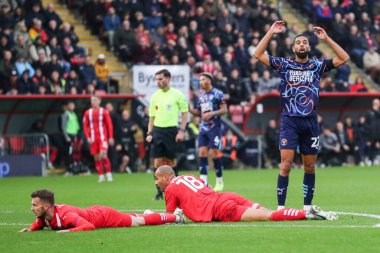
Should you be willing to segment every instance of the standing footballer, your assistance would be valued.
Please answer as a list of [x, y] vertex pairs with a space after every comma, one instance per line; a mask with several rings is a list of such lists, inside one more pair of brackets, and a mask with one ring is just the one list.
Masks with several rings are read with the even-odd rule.
[[296, 59], [292, 59], [270, 56], [264, 53], [273, 35], [283, 32], [285, 27], [285, 21], [276, 21], [271, 27], [258, 45], [254, 55], [261, 62], [279, 72], [281, 77], [281, 85], [280, 89], [281, 103], [281, 110], [280, 147], [281, 159], [280, 172], [278, 178], [277, 189], [278, 209], [284, 209], [287, 191], [290, 171], [296, 149], [298, 148], [302, 156], [304, 171], [303, 189], [304, 193], [304, 210], [309, 209], [314, 195], [315, 185], [315, 167], [317, 156], [319, 149], [319, 126], [317, 120], [317, 111], [319, 100], [319, 84], [321, 76], [325, 73], [348, 62], [350, 57], [341, 47], [328, 36], [325, 30], [319, 27], [314, 27], [314, 33], [319, 39], [323, 40], [329, 45], [336, 55], [331, 59], [309, 59], [310, 48], [309, 41], [307, 37], [301, 34], [294, 39], [293, 50]]
[[[182, 92], [170, 86], [171, 74], [167, 69], [162, 69], [155, 74], [155, 77], [159, 90], [154, 93], [151, 97], [149, 105], [149, 118], [148, 131], [146, 141], [150, 144], [153, 140], [153, 147], [154, 165], [155, 169], [164, 164], [172, 166], [178, 176], [178, 171], [176, 168], [176, 158], [177, 142], [183, 141], [186, 128], [188, 109], [188, 104]], [[156, 200], [164, 199], [162, 193], [157, 186], [157, 193], [154, 198]], [[179, 129], [177, 129], [179, 116], [180, 111], [182, 114], [181, 124]]]
[[108, 145], [114, 146], [113, 131], [113, 127], [111, 119], [108, 111], [100, 106], [101, 102], [101, 97], [92, 94], [91, 99], [91, 108], [86, 111], [83, 118], [83, 127], [84, 133], [90, 146], [90, 150], [91, 154], [94, 158], [95, 162], [95, 166], [99, 176], [99, 181], [100, 183], [105, 181], [104, 173], [103, 168], [106, 172], [106, 177], [109, 182], [113, 181], [111, 169], [111, 164], [109, 159], [107, 155]]
[[222, 177], [223, 171], [221, 160], [218, 156], [221, 145], [221, 121], [220, 116], [227, 113], [227, 107], [224, 98], [223, 92], [217, 89], [212, 86], [213, 78], [212, 74], [205, 72], [200, 74], [200, 85], [202, 92], [199, 97], [198, 103], [196, 109], [190, 109], [190, 112], [194, 115], [201, 116], [200, 133], [199, 131], [198, 139], [200, 163], [200, 178], [206, 182], [207, 182], [208, 166], [208, 152], [210, 150], [213, 161], [216, 174], [216, 184], [214, 188], [215, 191], [222, 191], [224, 186]]

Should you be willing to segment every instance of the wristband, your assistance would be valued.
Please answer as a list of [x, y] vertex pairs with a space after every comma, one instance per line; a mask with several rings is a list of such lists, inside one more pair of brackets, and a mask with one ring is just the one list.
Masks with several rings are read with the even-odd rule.
[[152, 135], [151, 136], [154, 134], [152, 132], [148, 132], [147, 135], [148, 136]]
[[183, 132], [186, 132], [186, 130], [187, 129], [183, 128], [178, 129]]

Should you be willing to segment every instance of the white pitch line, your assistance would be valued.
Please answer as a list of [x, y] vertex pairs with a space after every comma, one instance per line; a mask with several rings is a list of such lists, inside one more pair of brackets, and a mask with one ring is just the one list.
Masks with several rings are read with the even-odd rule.
[[6, 223], [2, 222], [4, 223], [0, 223], [0, 226], [30, 226], [31, 223], [27, 224], [29, 223]]
[[263, 224], [259, 225], [256, 223], [241, 224], [241, 223], [236, 224], [214, 223], [190, 223], [183, 226], [188, 227], [240, 227], [254, 227], [261, 228], [259, 227], [278, 228], [289, 228], [293, 227], [298, 228], [377, 228], [377, 225], [380, 225], [380, 224], [374, 225], [322, 225], [315, 224], [317, 225], [297, 224], [290, 224], [287, 222], [279, 222], [275, 224]]
[[380, 215], [370, 214], [353, 213], [348, 212], [335, 212], [338, 214], [348, 215], [359, 216], [372, 218], [376, 219], [380, 219]]

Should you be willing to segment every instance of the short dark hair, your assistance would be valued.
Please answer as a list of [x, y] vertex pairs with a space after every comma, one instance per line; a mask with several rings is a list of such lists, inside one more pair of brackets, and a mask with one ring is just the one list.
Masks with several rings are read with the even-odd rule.
[[204, 76], [210, 79], [211, 83], [212, 85], [214, 81], [214, 78], [212, 74], [208, 72], [203, 72], [199, 75], [202, 76]]
[[51, 205], [54, 205], [54, 194], [53, 192], [46, 189], [41, 189], [43, 190], [38, 190], [33, 192], [31, 195], [32, 198], [36, 198], [37, 197], [41, 199], [43, 201], [47, 202]]
[[295, 42], [298, 37], [305, 37], [308, 41], [309, 43], [310, 39], [309, 41], [309, 36], [308, 36], [305, 34], [300, 34], [296, 35], [296, 36], [293, 41], [293, 46]]
[[167, 69], [163, 69], [158, 71], [155, 73], [155, 77], [157, 75], [163, 74], [164, 78], [165, 77], [171, 78], [171, 74]]

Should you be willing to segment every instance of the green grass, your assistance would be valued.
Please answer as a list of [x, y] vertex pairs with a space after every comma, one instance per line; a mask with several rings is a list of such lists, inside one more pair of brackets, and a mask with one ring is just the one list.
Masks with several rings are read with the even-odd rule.
[[[191, 223], [184, 225], [168, 225], [152, 227], [101, 229], [95, 231], [60, 234], [47, 230], [30, 233], [17, 233], [17, 231], [34, 221], [34, 216], [30, 209], [30, 193], [36, 189], [47, 188], [53, 190], [56, 195], [56, 202], [75, 205], [82, 207], [93, 205], [107, 205], [123, 211], [128, 211], [149, 209], [162, 211], [165, 207], [163, 201], [151, 201], [154, 191], [152, 175], [144, 174], [115, 174], [113, 183], [98, 184], [96, 176], [6, 178], [0, 180], [0, 253], [21, 252], [73, 252], [77, 253], [86, 252], [195, 252], [303, 252], [380, 252], [380, 228], [374, 228], [374, 224], [380, 224], [380, 219], [348, 215], [341, 215], [341, 219], [337, 221], [258, 222], [250, 223]], [[320, 205], [323, 209], [344, 212], [372, 214], [380, 215], [380, 168], [345, 167], [321, 169], [317, 171], [315, 204]], [[276, 209], [276, 185], [278, 170], [235, 170], [224, 172], [225, 190], [236, 192], [269, 208]], [[303, 174], [302, 170], [297, 169], [292, 171], [288, 193], [287, 206], [291, 207], [302, 208], [303, 204], [302, 182]], [[215, 177], [211, 172], [209, 182], [214, 183]]]

